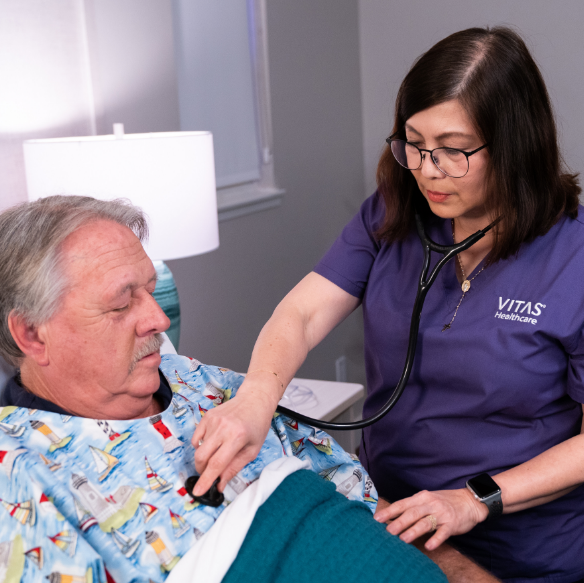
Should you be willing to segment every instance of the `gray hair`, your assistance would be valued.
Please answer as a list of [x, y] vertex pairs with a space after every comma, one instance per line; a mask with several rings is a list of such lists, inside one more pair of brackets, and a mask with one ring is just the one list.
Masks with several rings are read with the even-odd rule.
[[8, 317], [12, 312], [20, 316], [30, 325], [37, 326], [49, 320], [56, 312], [66, 290], [67, 283], [63, 268], [62, 245], [67, 237], [84, 225], [100, 220], [112, 221], [131, 229], [142, 242], [147, 239], [148, 233], [147, 221], [142, 210], [123, 199], [104, 201], [82, 196], [50, 196], [33, 202], [19, 204], [0, 214], [0, 356], [17, 367], [24, 355], [15, 342], [8, 327]]

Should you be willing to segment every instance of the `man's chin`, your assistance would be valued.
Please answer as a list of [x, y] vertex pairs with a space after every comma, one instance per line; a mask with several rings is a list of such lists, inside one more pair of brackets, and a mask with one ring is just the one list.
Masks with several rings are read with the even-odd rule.
[[161, 358], [159, 353], [153, 353], [137, 362], [133, 370], [129, 375], [129, 379], [133, 388], [131, 392], [134, 396], [145, 397], [153, 395], [158, 389], [160, 385], [160, 379], [158, 369], [161, 362]]

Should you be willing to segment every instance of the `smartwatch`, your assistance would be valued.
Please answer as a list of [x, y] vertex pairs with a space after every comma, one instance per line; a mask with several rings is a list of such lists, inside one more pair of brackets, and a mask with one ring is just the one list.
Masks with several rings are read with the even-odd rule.
[[488, 507], [489, 513], [487, 521], [502, 515], [503, 507], [501, 496], [501, 490], [494, 480], [486, 473], [483, 473], [466, 481], [466, 486], [478, 501], [482, 502]]

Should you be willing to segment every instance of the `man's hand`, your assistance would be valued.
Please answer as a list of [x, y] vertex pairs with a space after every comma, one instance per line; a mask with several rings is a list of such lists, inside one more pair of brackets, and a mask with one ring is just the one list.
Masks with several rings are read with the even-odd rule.
[[[403, 499], [377, 511], [374, 519], [385, 523], [390, 521], [387, 529], [391, 534], [400, 535], [400, 539], [405, 542], [410, 543], [422, 536], [432, 532], [436, 525], [436, 531], [424, 545], [426, 550], [431, 551], [437, 548], [451, 536], [466, 533], [488, 516], [488, 510], [486, 506], [475, 499], [467, 489], [456, 489], [431, 492], [425, 491], [420, 492], [409, 498]], [[434, 516], [435, 526], [429, 516]]]
[[276, 379], [258, 377], [247, 377], [234, 398], [207, 412], [199, 424], [192, 438], [192, 443], [196, 450], [195, 465], [200, 477], [193, 491], [194, 495], [201, 495], [207, 492], [217, 477], [221, 476], [218, 490], [223, 491], [227, 483], [248, 463], [257, 457], [268, 433], [277, 402], [274, 404], [274, 391], [271, 385]]

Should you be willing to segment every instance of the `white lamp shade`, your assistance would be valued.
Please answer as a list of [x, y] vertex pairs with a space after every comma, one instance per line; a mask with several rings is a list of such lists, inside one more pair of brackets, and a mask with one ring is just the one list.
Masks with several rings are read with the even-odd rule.
[[144, 210], [149, 219], [150, 237], [144, 248], [152, 260], [170, 260], [204, 253], [217, 248], [219, 244], [215, 177], [212, 134], [208, 132], [170, 132], [166, 133], [130, 134], [54, 139], [30, 140], [24, 142], [24, 157], [29, 201], [56, 194], [90, 196], [103, 200], [125, 197]]

